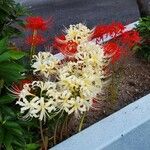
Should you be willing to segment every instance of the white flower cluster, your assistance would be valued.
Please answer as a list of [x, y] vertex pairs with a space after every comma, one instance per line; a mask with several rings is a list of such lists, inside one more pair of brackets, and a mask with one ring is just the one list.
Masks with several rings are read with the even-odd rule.
[[34, 68], [33, 74], [34, 73], [39, 73], [45, 76], [45, 77], [49, 77], [51, 75], [56, 73], [59, 60], [50, 53], [48, 52], [39, 52], [38, 55], [34, 55], [33, 58], [33, 63], [31, 67]]
[[88, 66], [93, 66], [93, 69], [95, 69], [99, 70], [99, 67], [103, 67], [104, 63], [103, 60], [104, 56], [104, 52], [103, 47], [100, 47], [102, 46], [96, 44], [93, 42], [86, 42], [88, 43], [83, 43], [79, 45], [77, 49], [78, 53], [75, 54], [75, 58], [79, 61], [87, 65]]
[[[34, 81], [31, 83], [26, 84], [23, 86], [23, 90], [20, 92], [19, 96], [19, 100], [15, 103], [18, 104], [21, 106], [21, 113], [25, 113], [26, 111], [26, 115], [23, 117], [26, 118], [33, 117], [38, 118], [41, 120], [46, 120], [46, 115], [49, 116], [49, 114], [55, 111], [56, 111], [56, 101], [57, 97], [56, 91], [57, 93], [55, 83], [47, 81], [47, 82], [38, 81]], [[38, 90], [38, 94], [37, 92]]]
[[[69, 61], [64, 63], [60, 63], [53, 55], [48, 52], [40, 52], [33, 57], [33, 62], [32, 67], [34, 73], [38, 73], [45, 76], [45, 81], [34, 81], [29, 84], [25, 84], [22, 90], [19, 95], [19, 98], [17, 102], [21, 107], [21, 113], [25, 114], [26, 117], [33, 117], [38, 118], [45, 121], [47, 116], [51, 117], [52, 116], [61, 113], [59, 112], [64, 112], [69, 115], [73, 113], [78, 116], [89, 110], [93, 105], [93, 100], [101, 90], [103, 86], [103, 81], [104, 75], [103, 70], [106, 65], [103, 60], [104, 56], [104, 51], [102, 47], [92, 42], [83, 42], [79, 41], [77, 49], [77, 53], [74, 55], [75, 61]], [[86, 27], [81, 24], [75, 25], [70, 26], [67, 32], [67, 37], [77, 40], [82, 40], [86, 40], [82, 37], [86, 37], [91, 31]], [[48, 78], [52, 76], [54, 78]]]
[[74, 25], [70, 25], [68, 29], [65, 30], [66, 36], [65, 36], [67, 41], [73, 41], [79, 44], [85, 42], [87, 42], [89, 37], [91, 34], [91, 30], [81, 23]]

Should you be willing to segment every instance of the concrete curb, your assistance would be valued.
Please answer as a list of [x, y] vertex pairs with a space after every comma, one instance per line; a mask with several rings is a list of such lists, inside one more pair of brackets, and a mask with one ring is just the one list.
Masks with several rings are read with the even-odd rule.
[[53, 150], [149, 150], [150, 146], [150, 141], [149, 143], [150, 135], [150, 94], [129, 105], [117, 112], [93, 125], [79, 133], [75, 135], [63, 142], [59, 144], [52, 148], [50, 149]]

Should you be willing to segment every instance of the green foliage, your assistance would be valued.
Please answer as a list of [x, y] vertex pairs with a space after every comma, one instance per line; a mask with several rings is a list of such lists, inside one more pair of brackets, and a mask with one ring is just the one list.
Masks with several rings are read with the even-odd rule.
[[[25, 8], [19, 4], [16, 3], [15, 0], [0, 0], [0, 150], [38, 150], [39, 148], [39, 144], [33, 143], [39, 139], [37, 132], [35, 132], [34, 128], [37, 128], [37, 124], [34, 120], [30, 121], [24, 121], [20, 119], [18, 119], [20, 115], [20, 113], [19, 109], [15, 103], [15, 97], [14, 97], [8, 92], [8, 88], [12, 88], [11, 87], [13, 83], [18, 83], [20, 79], [23, 79], [22, 73], [26, 72], [27, 70], [23, 67], [28, 64], [25, 59], [26, 53], [25, 53], [21, 51], [12, 50], [9, 45], [9, 39], [13, 37], [17, 36], [21, 34], [22, 27], [24, 27], [24, 22], [21, 18], [26, 15], [28, 14]], [[23, 65], [20, 64], [25, 64]]]
[[0, 42], [0, 77], [1, 81], [5, 81], [5, 83], [9, 85], [11, 83], [20, 79], [22, 79], [21, 73], [25, 71], [24, 67], [23, 66], [18, 64], [17, 61], [18, 60], [22, 58], [24, 55], [25, 57], [25, 53], [23, 52], [11, 50], [6, 46], [8, 46], [7, 39], [2, 39]]
[[[10, 150], [23, 149], [21, 148], [25, 145], [25, 141], [23, 137], [23, 130], [19, 124], [19, 122], [17, 122], [17, 120], [9, 118], [8, 118], [8, 114], [7, 117], [7, 118], [2, 118], [0, 124], [1, 124], [0, 129], [1, 137], [0, 141], [3, 146], [4, 146], [6, 150]], [[10, 114], [9, 114], [10, 117], [12, 115]]]
[[0, 0], [0, 39], [1, 39], [7, 36], [11, 37], [15, 35], [21, 34], [20, 29], [20, 27], [24, 25], [24, 22], [19, 18], [27, 14], [27, 12], [25, 8], [19, 4], [15, 4], [17, 3], [13, 0]]
[[142, 41], [141, 45], [137, 48], [137, 54], [141, 57], [142, 57], [148, 61], [150, 61], [150, 16], [143, 18], [140, 19], [139, 24], [137, 27], [138, 31], [139, 31], [142, 38], [143, 38]]
[[35, 150], [39, 149], [39, 145], [34, 143], [30, 143], [32, 144], [27, 144], [26, 146], [26, 150]]
[[11, 50], [8, 46], [8, 39], [5, 38], [0, 41], [0, 146], [2, 149], [11, 150], [22, 150], [25, 145], [24, 132], [17, 118], [17, 111], [15, 106], [14, 108], [14, 102], [15, 98], [14, 98], [7, 93], [7, 89], [6, 88], [14, 82], [17, 82], [18, 80], [23, 78], [24, 77], [20, 74], [25, 71], [24, 67], [16, 62], [20, 59], [25, 56], [25, 53]]
[[142, 18], [139, 20], [139, 25], [137, 27], [138, 31], [139, 29], [140, 34], [142, 37], [147, 39], [148, 37], [149, 39], [150, 33], [150, 16]]

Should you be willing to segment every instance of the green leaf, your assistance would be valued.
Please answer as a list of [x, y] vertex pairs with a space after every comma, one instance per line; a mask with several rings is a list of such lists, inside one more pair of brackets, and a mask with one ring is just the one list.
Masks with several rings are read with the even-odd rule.
[[11, 107], [4, 105], [0, 105], [1, 106], [3, 107], [0, 107], [0, 111], [4, 113], [2, 114], [5, 114], [5, 118], [6, 120], [10, 118], [11, 118], [11, 116], [15, 117], [16, 116], [14, 112]]
[[16, 35], [20, 35], [21, 33], [22, 32], [18, 29], [12, 26], [10, 26], [6, 25], [6, 27], [5, 25], [2, 32], [3, 36], [11, 37], [13, 34], [13, 36]]
[[40, 144], [31, 143], [26, 145], [26, 150], [38, 150], [40, 146], [38, 145]]
[[5, 104], [7, 104], [12, 102], [16, 99], [8, 95], [4, 95], [6, 96], [1, 96], [0, 99], [0, 105]]
[[5, 39], [0, 40], [0, 54], [7, 50], [8, 42], [7, 43], [8, 39], [7, 38], [3, 38]]
[[5, 146], [6, 150], [13, 150], [11, 143], [14, 141], [12, 140], [14, 140], [12, 135], [8, 132], [6, 132], [5, 135], [4, 141], [3, 142]]
[[24, 146], [24, 142], [19, 141], [19, 138], [18, 140], [14, 140], [13, 143], [14, 144], [17, 146], [19, 146], [19, 149], [18, 150], [20, 150], [20, 148]]
[[5, 133], [5, 129], [0, 125], [0, 146], [3, 141]]
[[4, 62], [0, 63], [0, 77], [5, 80], [6, 83], [9, 84], [20, 79], [23, 79], [23, 76], [22, 78], [21, 73], [22, 73], [26, 71], [23, 66], [20, 65], [14, 62]]
[[[20, 25], [17, 21], [18, 19], [23, 17], [23, 16], [27, 15], [27, 9], [23, 6], [18, 3], [18, 5], [15, 0], [0, 0], [0, 37], [1, 39], [7, 35], [7, 36], [12, 37], [14, 35], [16, 35], [16, 33], [20, 33], [20, 31], [18, 30], [19, 28], [20, 30]], [[17, 30], [15, 27], [19, 27]]]
[[19, 124], [13, 121], [6, 121], [5, 126], [7, 126], [9, 128], [20, 128]]
[[18, 60], [25, 56], [26, 54], [26, 53], [19, 51], [10, 50], [0, 55], [0, 63], [4, 61], [14, 60]]
[[17, 19], [16, 22], [17, 20], [17, 24], [21, 25], [19, 26], [25, 27], [25, 21], [23, 20]]

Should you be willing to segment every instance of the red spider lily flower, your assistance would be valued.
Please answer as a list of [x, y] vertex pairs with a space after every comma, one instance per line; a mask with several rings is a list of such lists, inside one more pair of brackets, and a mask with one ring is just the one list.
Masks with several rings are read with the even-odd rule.
[[66, 43], [66, 40], [65, 35], [62, 35], [58, 36], [54, 38], [53, 47], [57, 49], [60, 49], [62, 45]]
[[114, 42], [107, 42], [107, 43], [103, 45], [104, 49], [104, 53], [108, 55], [113, 55], [115, 52], [120, 50], [120, 47], [118, 46], [119, 45]]
[[126, 32], [122, 34], [121, 38], [121, 42], [125, 45], [126, 45], [130, 48], [131, 48], [136, 44], [138, 44], [141, 40], [141, 38], [138, 31], [132, 30], [133, 31]]
[[106, 32], [106, 26], [104, 25], [100, 25], [96, 26], [92, 34], [91, 39], [98, 38], [103, 38], [103, 36]]
[[118, 49], [112, 57], [111, 60], [112, 64], [113, 64], [121, 58], [121, 49]]
[[26, 21], [26, 27], [27, 29], [36, 30], [43, 30], [43, 31], [47, 29], [48, 27], [48, 22], [50, 22], [50, 26], [52, 24], [52, 20], [50, 17], [50, 21], [46, 20], [45, 20], [40, 16], [33, 17], [31, 16], [27, 18]]
[[122, 33], [125, 28], [125, 27], [122, 23], [118, 22], [114, 23], [116, 22], [114, 22], [108, 25], [100, 25], [96, 26], [91, 37], [91, 39], [98, 38], [103, 38], [104, 35], [109, 36], [107, 35], [114, 37], [115, 37], [120, 34]]
[[60, 35], [62, 36], [55, 37], [53, 45], [53, 47], [57, 49], [62, 53], [65, 55], [69, 55], [68, 56], [75, 54], [77, 52], [77, 48], [78, 44], [77, 43], [73, 41], [68, 41], [67, 43], [65, 36], [66, 35]]
[[120, 46], [114, 42], [109, 42], [103, 45], [104, 49], [105, 56], [106, 55], [107, 55], [111, 57], [111, 62], [114, 63], [118, 60], [120, 59], [122, 50]]
[[10, 92], [14, 94], [14, 96], [16, 96], [17, 97], [20, 93], [23, 88], [24, 85], [27, 84], [31, 83], [33, 81], [26, 79], [22, 79], [22, 81], [21, 79], [19, 83], [13, 83], [11, 89], [9, 89]]
[[109, 28], [108, 26], [110, 35], [116, 37], [116, 35], [118, 35], [122, 33], [124, 32], [122, 31], [126, 28], [125, 27], [121, 22], [115, 22], [117, 23], [113, 22], [114, 23], [110, 24]]
[[33, 35], [35, 36], [30, 36], [26, 39], [26, 43], [32, 46], [35, 46], [43, 44], [46, 40], [43, 36], [39, 35]]
[[59, 48], [61, 49], [59, 49], [62, 54], [70, 56], [76, 53], [77, 52], [77, 48], [78, 44], [76, 42], [72, 41], [68, 41], [68, 42], [64, 44]]

